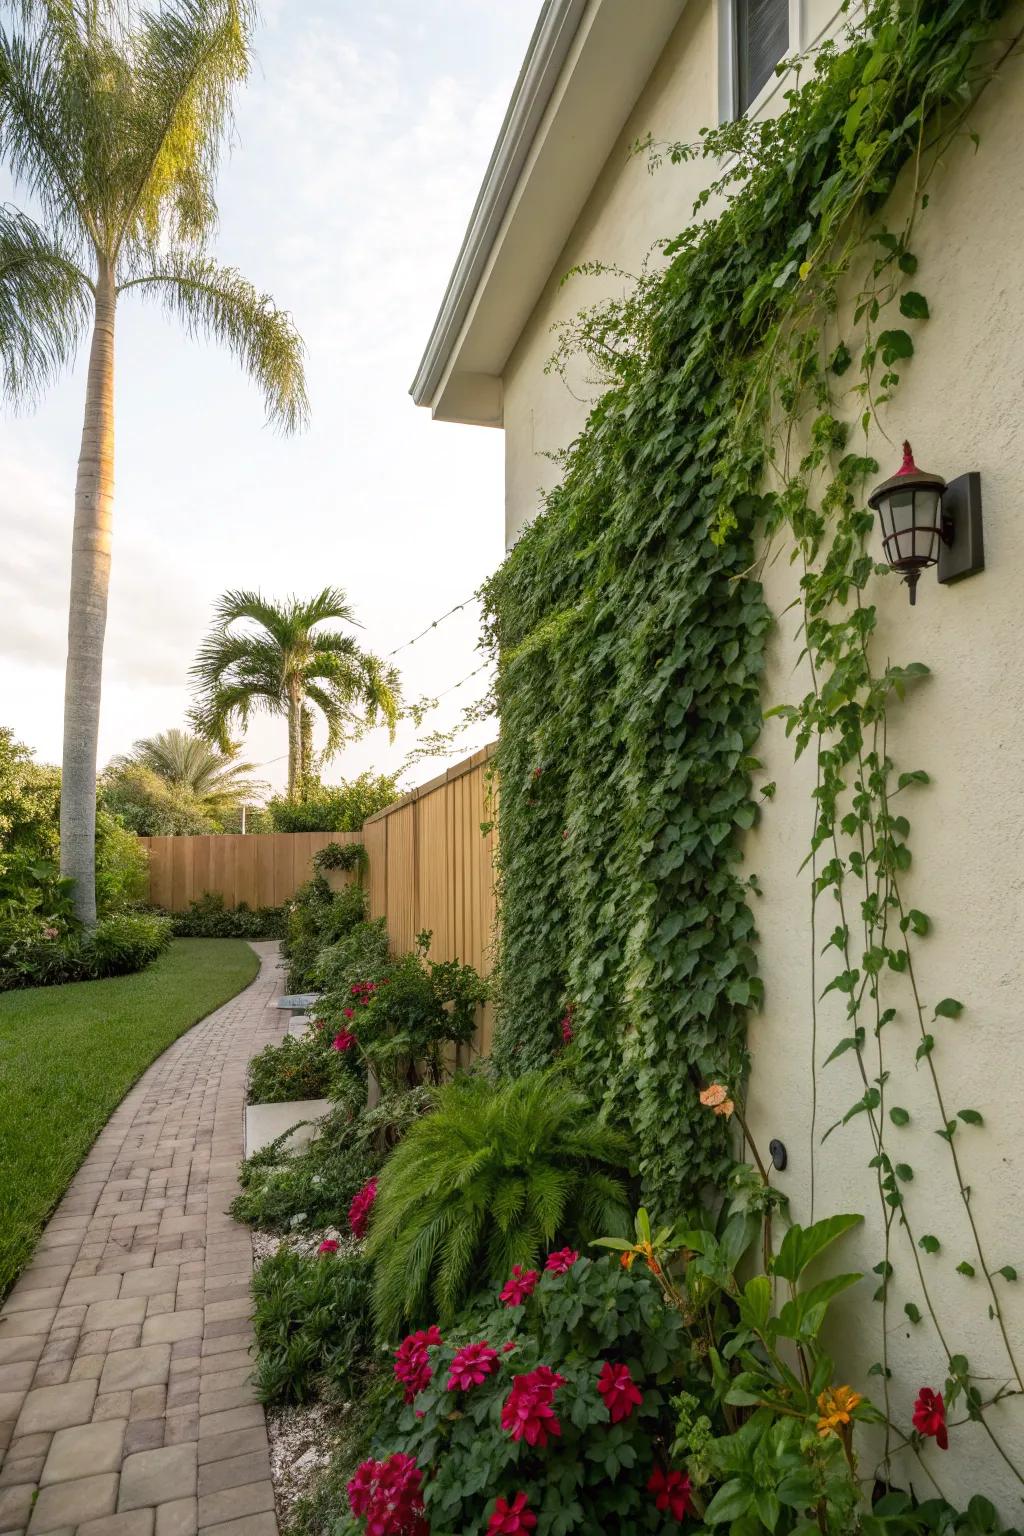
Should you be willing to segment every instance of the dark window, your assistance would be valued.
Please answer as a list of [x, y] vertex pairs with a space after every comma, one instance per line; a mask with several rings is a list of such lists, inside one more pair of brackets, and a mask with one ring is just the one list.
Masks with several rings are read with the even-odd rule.
[[789, 46], [789, 0], [735, 0], [737, 62], [737, 115], [744, 113], [772, 75], [775, 67]]

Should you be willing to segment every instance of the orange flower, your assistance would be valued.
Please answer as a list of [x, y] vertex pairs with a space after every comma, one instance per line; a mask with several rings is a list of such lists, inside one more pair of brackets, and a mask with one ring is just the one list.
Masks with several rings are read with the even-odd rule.
[[630, 1270], [637, 1256], [635, 1249], [621, 1253], [620, 1261], [621, 1267], [627, 1270]]
[[863, 1400], [861, 1395], [847, 1385], [827, 1389], [820, 1394], [817, 1400], [820, 1415], [817, 1427], [819, 1436], [824, 1437], [835, 1432], [841, 1439], [852, 1420], [852, 1413]]
[[631, 1269], [633, 1264], [638, 1257], [643, 1257], [650, 1271], [656, 1276], [661, 1275], [661, 1269], [655, 1257], [652, 1245], [648, 1242], [640, 1242], [632, 1250], [622, 1253], [620, 1260], [621, 1266], [627, 1270]]

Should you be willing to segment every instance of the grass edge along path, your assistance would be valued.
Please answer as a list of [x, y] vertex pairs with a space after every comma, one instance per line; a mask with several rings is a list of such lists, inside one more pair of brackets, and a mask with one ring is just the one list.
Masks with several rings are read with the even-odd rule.
[[147, 969], [134, 975], [0, 993], [0, 1302], [30, 1257], [42, 1228], [115, 1108], [156, 1058], [193, 1025], [240, 992], [258, 975], [260, 959], [244, 940], [235, 939], [181, 939]]

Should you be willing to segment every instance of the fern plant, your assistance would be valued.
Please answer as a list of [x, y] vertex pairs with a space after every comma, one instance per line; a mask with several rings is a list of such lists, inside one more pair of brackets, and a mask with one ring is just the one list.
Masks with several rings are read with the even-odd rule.
[[593, 1111], [585, 1095], [556, 1072], [534, 1072], [499, 1084], [484, 1078], [465, 1078], [436, 1091], [436, 1110], [412, 1126], [380, 1173], [368, 1250], [375, 1263], [375, 1313], [382, 1332], [394, 1336], [404, 1321], [450, 1320], [474, 1289], [506, 1280], [515, 1264], [529, 1266], [557, 1242], [585, 1244], [610, 1223], [616, 1234], [628, 1227], [629, 1215], [624, 1177], [629, 1161], [628, 1142]]

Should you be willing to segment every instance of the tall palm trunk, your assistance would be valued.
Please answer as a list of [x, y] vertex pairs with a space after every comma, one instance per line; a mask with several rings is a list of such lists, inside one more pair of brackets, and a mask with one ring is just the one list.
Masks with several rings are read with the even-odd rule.
[[288, 724], [289, 742], [288, 765], [288, 800], [293, 801], [299, 798], [303, 766], [302, 723], [302, 694], [298, 679], [293, 677], [288, 683]]
[[76, 480], [65, 697], [60, 827], [61, 873], [74, 880], [74, 910], [79, 919], [89, 926], [96, 922], [95, 883], [96, 772], [103, 655], [109, 585], [114, 478], [114, 355], [116, 292], [112, 269], [103, 261], [96, 284], [94, 325], [89, 362], [82, 438]]

